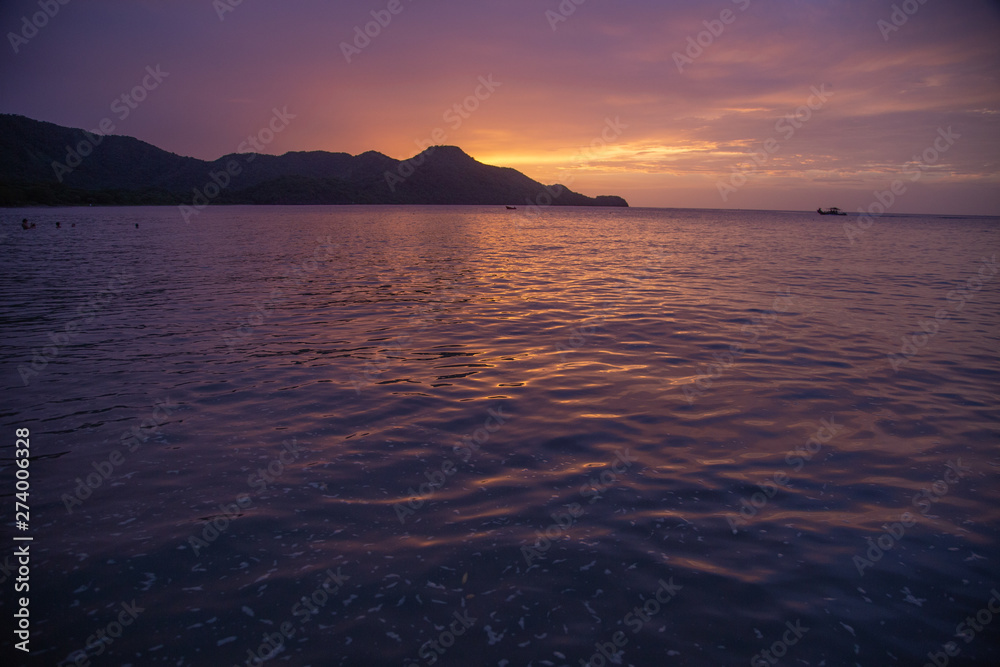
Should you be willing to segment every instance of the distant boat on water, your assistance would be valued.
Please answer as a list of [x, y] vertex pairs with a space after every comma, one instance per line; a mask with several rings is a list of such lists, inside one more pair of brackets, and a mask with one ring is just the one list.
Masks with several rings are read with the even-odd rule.
[[516, 207], [507, 205], [506, 208], [508, 210], [516, 210]]
[[836, 215], [845, 216], [848, 214], [842, 211], [838, 207], [832, 207], [825, 211], [821, 208], [817, 209], [817, 212], [821, 215]]

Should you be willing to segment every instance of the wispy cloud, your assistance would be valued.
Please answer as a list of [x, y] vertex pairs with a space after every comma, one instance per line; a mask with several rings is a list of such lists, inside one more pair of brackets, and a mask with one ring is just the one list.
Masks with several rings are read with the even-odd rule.
[[[1000, 10], [989, 0], [930, 1], [886, 41], [876, 23], [891, 13], [893, 2], [863, 0], [778, 1], [587, 2], [553, 31], [543, 12], [559, 4], [523, 0], [411, 3], [349, 64], [339, 48], [379, 5], [304, 0], [297, 3], [244, 2], [221, 23], [209, 3], [193, 0], [166, 3], [97, 0], [66, 5], [56, 21], [26, 47], [1, 59], [2, 110], [83, 128], [106, 115], [107, 104], [134, 75], [135, 63], [161, 62], [172, 74], [171, 86], [117, 130], [182, 154], [211, 159], [229, 151], [235, 138], [255, 129], [275, 104], [301, 109], [296, 125], [274, 142], [273, 151], [320, 149], [358, 153], [372, 148], [398, 158], [409, 157], [481, 75], [494, 74], [505, 86], [447, 138], [481, 160], [514, 167], [548, 183], [573, 172], [578, 187], [629, 195], [635, 205], [720, 206], [714, 182], [774, 134], [775, 122], [804, 103], [811, 86], [828, 85], [836, 94], [726, 206], [792, 208], [836, 199], [845, 208], [866, 202], [942, 125], [960, 127], [963, 138], [905, 203], [946, 212], [1000, 213], [1000, 80]], [[673, 56], [729, 7], [736, 17], [682, 73], [677, 70]], [[570, 163], [608, 117], [619, 117], [630, 126], [620, 139], [579, 166]], [[0, 26], [10, 30], [35, 4], [29, 0], [15, 0], [0, 7]]]

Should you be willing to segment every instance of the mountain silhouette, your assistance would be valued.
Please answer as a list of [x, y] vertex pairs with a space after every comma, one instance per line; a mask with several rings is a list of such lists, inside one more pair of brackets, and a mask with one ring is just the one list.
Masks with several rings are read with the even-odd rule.
[[356, 156], [322, 151], [290, 152], [280, 156], [252, 153], [229, 154], [211, 162], [177, 155], [127, 136], [95, 134], [17, 115], [1, 114], [0, 119], [0, 205], [175, 204], [403, 204], [629, 206], [624, 199], [614, 196], [590, 197], [570, 191], [562, 185], [544, 185], [513, 169], [484, 165], [455, 146], [434, 146], [403, 162], [371, 150]]

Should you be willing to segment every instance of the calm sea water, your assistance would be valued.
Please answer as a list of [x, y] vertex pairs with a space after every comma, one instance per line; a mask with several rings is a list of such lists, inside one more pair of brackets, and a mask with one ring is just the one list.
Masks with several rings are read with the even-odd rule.
[[[13, 650], [14, 543], [3, 546], [4, 664], [251, 665], [924, 665], [929, 653], [957, 664], [999, 664], [1000, 539], [998, 423], [1000, 304], [998, 219], [886, 216], [848, 240], [843, 219], [784, 212], [555, 209], [533, 216], [492, 207], [211, 208], [186, 226], [174, 208], [7, 210], [2, 219], [2, 510], [8, 535], [14, 533], [14, 428], [30, 429], [30, 560], [31, 662]], [[24, 214], [39, 226], [22, 233]]]

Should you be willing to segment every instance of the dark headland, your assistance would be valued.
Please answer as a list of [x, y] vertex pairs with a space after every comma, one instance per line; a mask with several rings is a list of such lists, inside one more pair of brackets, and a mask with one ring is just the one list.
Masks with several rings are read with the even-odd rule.
[[173, 154], [134, 138], [115, 135], [106, 136], [4, 113], [0, 118], [0, 206], [61, 205], [170, 205], [249, 204], [299, 205], [314, 204], [507, 205], [629, 206], [623, 198], [615, 196], [590, 197], [570, 191], [562, 185], [543, 185], [513, 169], [482, 164], [455, 146], [434, 146], [403, 162], [371, 150], [358, 156], [320, 151], [292, 152], [277, 156], [249, 152], [229, 154], [211, 162]]

